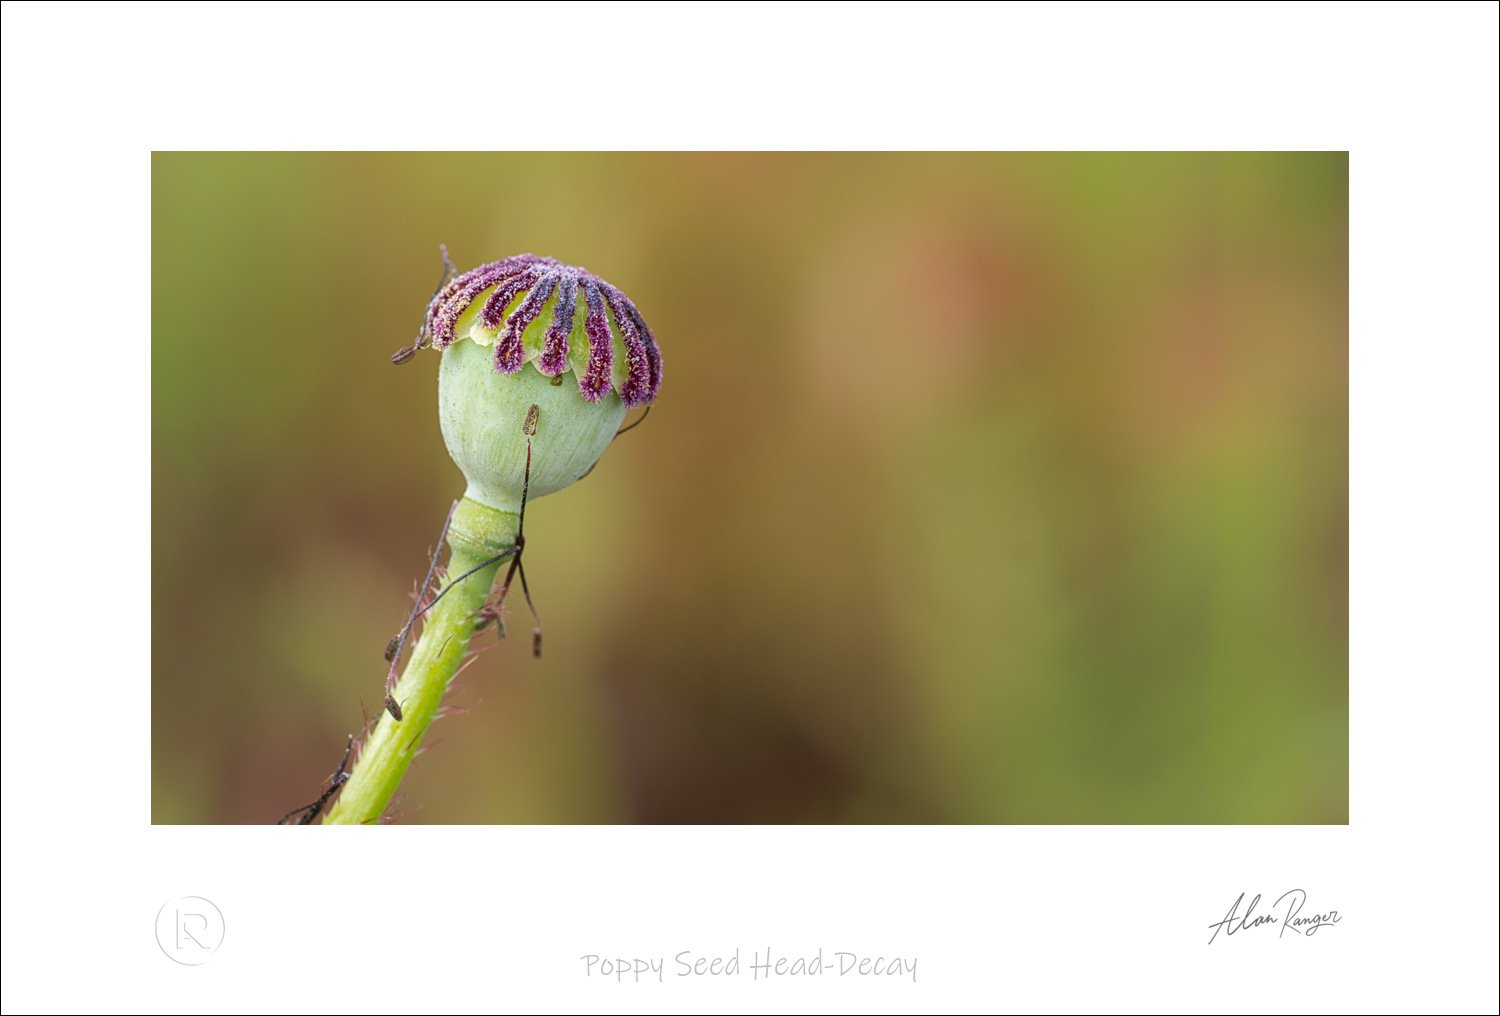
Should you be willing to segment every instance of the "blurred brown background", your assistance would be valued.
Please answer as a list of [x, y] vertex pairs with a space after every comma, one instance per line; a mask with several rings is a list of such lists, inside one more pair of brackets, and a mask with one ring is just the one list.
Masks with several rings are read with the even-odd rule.
[[1340, 154], [156, 154], [153, 163], [153, 821], [161, 823], [267, 822], [315, 797], [366, 706], [380, 708], [385, 641], [402, 621], [449, 502], [463, 487], [437, 433], [435, 354], [395, 369], [387, 357], [414, 335], [446, 242], [460, 269], [525, 250], [584, 265], [621, 287], [639, 305], [664, 350], [663, 394], [646, 425], [620, 439], [584, 483], [532, 504], [527, 569], [545, 621], [547, 656], [533, 661], [526, 637], [487, 646], [452, 699], [471, 712], [438, 722], [395, 807], [403, 822], [589, 822], [1341, 823], [1347, 821], [1347, 156]]

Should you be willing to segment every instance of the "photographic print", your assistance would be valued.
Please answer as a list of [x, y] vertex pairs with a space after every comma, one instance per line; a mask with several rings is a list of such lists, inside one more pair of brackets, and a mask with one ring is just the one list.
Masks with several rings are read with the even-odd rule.
[[1348, 820], [1348, 163], [1346, 153], [156, 153], [152, 160], [152, 821], [156, 823], [426, 823], [1339, 824]]
[[525, 1012], [1086, 1013], [1320, 1012], [1495, 1013], [1500, 933], [1480, 905], [1497, 893], [1497, 672], [1500, 7], [1494, 4], [348, 5], [58, 5], [6, 1], [0, 43], [4, 284], [3, 935], [3, 1013]]

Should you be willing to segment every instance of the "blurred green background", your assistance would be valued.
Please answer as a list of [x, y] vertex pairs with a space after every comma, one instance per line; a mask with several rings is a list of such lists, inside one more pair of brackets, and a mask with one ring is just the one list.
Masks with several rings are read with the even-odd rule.
[[526, 250], [586, 266], [629, 293], [657, 334], [665, 359], [663, 394], [646, 425], [620, 439], [585, 482], [531, 505], [526, 562], [547, 632], [545, 659], [530, 658], [528, 637], [487, 641], [450, 700], [471, 711], [437, 723], [393, 810], [405, 822], [1343, 823], [1347, 821], [1347, 158], [1345, 154], [156, 154], [153, 159], [153, 821], [160, 823], [268, 822], [316, 796], [365, 708], [380, 709], [386, 640], [402, 622], [449, 503], [463, 488], [437, 432], [435, 354], [395, 369], [387, 357], [414, 336], [446, 242], [459, 269]]

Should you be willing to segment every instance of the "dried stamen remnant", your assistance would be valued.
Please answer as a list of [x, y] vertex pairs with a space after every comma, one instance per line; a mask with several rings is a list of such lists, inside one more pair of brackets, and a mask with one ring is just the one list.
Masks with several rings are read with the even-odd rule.
[[579, 382], [580, 391], [584, 398], [590, 401], [598, 401], [610, 387], [611, 381], [613, 352], [611, 336], [607, 321], [603, 296], [597, 284], [585, 283], [586, 312], [584, 330], [589, 342], [589, 358], [585, 373]]
[[545, 336], [543, 351], [536, 361], [538, 371], [549, 376], [560, 376], [567, 368], [567, 358], [569, 350], [569, 335], [572, 330], [576, 306], [577, 277], [568, 274], [562, 278], [558, 285], [558, 295], [551, 324]]
[[627, 405], [637, 405], [651, 402], [652, 384], [650, 360], [647, 351], [645, 338], [638, 326], [638, 319], [633, 307], [626, 309], [623, 296], [616, 291], [606, 292], [606, 299], [616, 324], [624, 340], [626, 355], [626, 379], [619, 393]]
[[[480, 267], [454, 279], [429, 306], [426, 329], [433, 337], [434, 345], [439, 349], [445, 348], [456, 339], [455, 326], [458, 319], [476, 297], [491, 287], [503, 283], [512, 296], [526, 288], [535, 278], [529, 274], [530, 255], [522, 256]], [[497, 292], [487, 302], [493, 302]], [[496, 313], [505, 306], [502, 302]]]

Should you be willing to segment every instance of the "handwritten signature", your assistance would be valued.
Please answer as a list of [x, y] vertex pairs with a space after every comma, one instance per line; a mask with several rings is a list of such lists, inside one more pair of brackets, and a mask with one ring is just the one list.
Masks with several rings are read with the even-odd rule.
[[1241, 893], [1223, 919], [1208, 925], [1213, 931], [1208, 944], [1213, 943], [1221, 931], [1228, 937], [1236, 933], [1263, 926], [1279, 925], [1278, 937], [1283, 937], [1288, 930], [1310, 938], [1320, 929], [1338, 924], [1343, 919], [1337, 909], [1303, 915], [1307, 900], [1306, 890], [1294, 889], [1282, 894], [1266, 913], [1259, 914], [1255, 912], [1263, 897], [1257, 893], [1245, 906], [1245, 894]]

